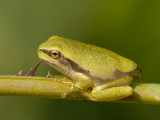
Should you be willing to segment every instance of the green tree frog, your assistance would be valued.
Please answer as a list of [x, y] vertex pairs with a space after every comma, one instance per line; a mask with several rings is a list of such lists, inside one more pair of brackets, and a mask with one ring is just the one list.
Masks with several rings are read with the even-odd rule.
[[82, 94], [89, 89], [90, 89], [90, 96], [85, 95], [89, 98], [94, 100], [103, 101], [109, 101], [121, 99], [129, 96], [133, 93], [133, 89], [130, 85], [131, 82], [133, 78], [139, 78], [142, 76], [142, 72], [140, 68], [138, 67], [136, 63], [113, 52], [109, 50], [96, 46], [84, 43], [70, 39], [64, 38], [57, 36], [52, 36], [45, 42], [40, 45], [38, 49], [38, 54], [39, 58], [43, 60], [58, 71], [72, 79], [74, 84], [72, 88], [66, 91], [65, 96], [76, 89], [82, 90]]

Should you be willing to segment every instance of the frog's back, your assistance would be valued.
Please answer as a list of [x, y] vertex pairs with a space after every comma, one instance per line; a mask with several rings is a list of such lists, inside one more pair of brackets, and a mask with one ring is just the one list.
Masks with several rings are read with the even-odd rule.
[[[73, 62], [79, 66], [79, 68], [83, 69], [84, 71], [88, 71], [87, 75], [88, 73], [94, 79], [99, 79], [103, 81], [107, 80], [116, 79], [115, 76], [117, 77], [117, 75], [121, 76], [124, 74], [126, 74], [132, 72], [137, 69], [137, 64], [134, 62], [115, 53], [111, 51], [100, 47], [87, 44], [73, 40], [59, 37], [57, 36], [53, 36], [51, 41], [52, 41], [51, 44], [57, 45], [60, 49], [61, 53], [68, 59], [73, 60]], [[137, 75], [138, 77], [138, 72]]]

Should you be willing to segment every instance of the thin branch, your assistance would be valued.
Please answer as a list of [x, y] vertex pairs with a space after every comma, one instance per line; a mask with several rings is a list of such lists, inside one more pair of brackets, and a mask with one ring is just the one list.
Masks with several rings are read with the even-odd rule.
[[[0, 95], [7, 96], [31, 96], [44, 97], [57, 98], [61, 98], [61, 96], [65, 91], [71, 87], [72, 82], [68, 79], [66, 77], [60, 76], [55, 76], [52, 78], [39, 77], [21, 76], [0, 76]], [[81, 94], [77, 92], [73, 92], [72, 94], [67, 95], [66, 99], [85, 99]]]
[[[61, 76], [55, 76], [52, 78], [37, 77], [21, 76], [0, 76], [0, 95], [3, 96], [31, 96], [42, 97], [55, 98], [62, 99], [62, 94], [71, 87], [72, 83], [73, 84], [71, 80], [65, 77]], [[152, 103], [160, 103], [160, 84], [153, 84], [150, 83], [146, 84], [138, 84], [134, 86], [134, 93], [130, 97], [120, 100], [123, 102], [130, 101], [128, 102], [133, 102]], [[87, 100], [87, 98], [80, 93], [82, 92], [75, 91], [73, 92], [72, 92], [65, 97], [65, 99], [83, 100]]]

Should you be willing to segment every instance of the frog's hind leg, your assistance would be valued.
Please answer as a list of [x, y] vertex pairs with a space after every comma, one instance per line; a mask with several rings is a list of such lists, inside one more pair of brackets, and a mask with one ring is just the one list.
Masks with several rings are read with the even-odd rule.
[[133, 88], [129, 86], [130, 83], [132, 79], [132, 77], [127, 76], [124, 78], [122, 78], [118, 80], [116, 80], [112, 82], [105, 84], [101, 86], [94, 87], [91, 93], [91, 94], [95, 101], [111, 101], [120, 99], [130, 96], [133, 92]]

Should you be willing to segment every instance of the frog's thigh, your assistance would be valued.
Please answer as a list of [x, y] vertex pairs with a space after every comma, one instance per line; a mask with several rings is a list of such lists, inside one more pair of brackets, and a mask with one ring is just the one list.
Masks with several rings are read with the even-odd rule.
[[[128, 80], [130, 82], [132, 78], [126, 77], [127, 78], [123, 78], [112, 82], [101, 86], [94, 87], [92, 91], [92, 96], [99, 101], [109, 101], [121, 99], [129, 96], [133, 93], [133, 91], [132, 87], [129, 86], [124, 84], [125, 82], [126, 84]], [[120, 84], [121, 82], [123, 86], [116, 86], [116, 85], [118, 81], [118, 85], [122, 85]]]
[[93, 80], [89, 79], [91, 78], [86, 75], [82, 73], [76, 73], [74, 74], [76, 81], [75, 86], [83, 90], [87, 89], [89, 87], [93, 86]]

